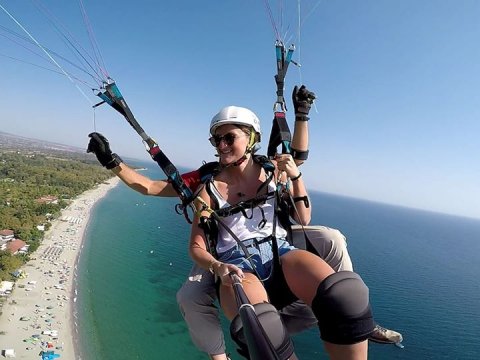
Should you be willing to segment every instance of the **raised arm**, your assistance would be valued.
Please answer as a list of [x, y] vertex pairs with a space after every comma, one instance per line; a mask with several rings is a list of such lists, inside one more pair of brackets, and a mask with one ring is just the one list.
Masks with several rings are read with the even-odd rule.
[[178, 196], [173, 188], [173, 187], [168, 181], [164, 180], [153, 180], [141, 174], [122, 162], [116, 167], [111, 169], [113, 173], [119, 177], [125, 184], [134, 190], [145, 195], [150, 195], [164, 197], [173, 197]]
[[312, 104], [315, 98], [315, 94], [307, 89], [304, 85], [299, 88], [295, 85], [292, 95], [292, 101], [294, 106], [295, 114], [294, 132], [291, 145], [293, 153], [293, 157], [297, 165], [301, 165], [308, 157], [309, 138], [308, 127], [308, 122], [309, 118], [308, 115]]
[[116, 175], [128, 186], [134, 190], [143, 194], [164, 197], [173, 197], [177, 195], [172, 186], [165, 180], [153, 180], [139, 173], [125, 164], [119, 156], [111, 151], [109, 143], [107, 139], [102, 134], [94, 132], [94, 133], [89, 134], [90, 140], [88, 145], [87, 152], [93, 152], [96, 156], [99, 162], [105, 167], [110, 170]]

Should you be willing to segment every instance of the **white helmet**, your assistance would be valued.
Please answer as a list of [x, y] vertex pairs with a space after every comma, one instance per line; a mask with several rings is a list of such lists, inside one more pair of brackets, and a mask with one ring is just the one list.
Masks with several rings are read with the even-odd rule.
[[217, 128], [222, 125], [229, 124], [244, 125], [249, 126], [253, 128], [255, 132], [261, 135], [260, 122], [257, 116], [250, 110], [246, 108], [234, 106], [228, 106], [224, 108], [212, 118], [210, 126], [210, 131], [211, 135], [214, 135]]

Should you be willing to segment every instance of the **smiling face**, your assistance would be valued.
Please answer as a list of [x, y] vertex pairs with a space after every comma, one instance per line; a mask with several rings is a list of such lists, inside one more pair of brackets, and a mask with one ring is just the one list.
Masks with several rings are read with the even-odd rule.
[[212, 145], [216, 146], [217, 151], [220, 163], [226, 165], [235, 162], [245, 155], [246, 150], [249, 143], [249, 134], [237, 126], [231, 124], [228, 124], [217, 127], [215, 133], [211, 138]]

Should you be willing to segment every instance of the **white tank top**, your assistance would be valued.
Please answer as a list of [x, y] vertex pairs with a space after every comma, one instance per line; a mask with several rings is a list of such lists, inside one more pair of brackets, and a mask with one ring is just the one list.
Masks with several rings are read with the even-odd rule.
[[[273, 196], [264, 203], [257, 206], [252, 209], [246, 209], [244, 213], [248, 214], [246, 218], [241, 212], [225, 217], [221, 218], [223, 223], [232, 230], [232, 231], [241, 241], [254, 238], [264, 238], [272, 235], [273, 227], [274, 205], [274, 198]], [[234, 247], [237, 243], [235, 239], [224, 229], [222, 225], [218, 225], [218, 240], [216, 248], [217, 253], [222, 253]], [[222, 196], [212, 182], [209, 183], [212, 195], [218, 202], [220, 208], [225, 208], [231, 206]], [[285, 238], [287, 234], [286, 230], [279, 224], [277, 216], [276, 238]], [[272, 181], [268, 186], [268, 192], [272, 192], [276, 187]], [[265, 224], [261, 229], [259, 225], [263, 219], [267, 220]]]

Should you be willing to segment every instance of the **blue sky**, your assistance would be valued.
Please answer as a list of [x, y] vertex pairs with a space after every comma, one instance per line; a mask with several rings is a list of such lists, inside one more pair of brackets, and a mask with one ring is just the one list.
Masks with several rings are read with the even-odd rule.
[[[330, 0], [301, 2], [303, 25], [298, 37], [298, 1], [269, 2], [279, 33], [289, 42], [294, 41], [298, 47], [293, 58], [302, 64], [301, 71], [292, 65], [287, 76], [286, 92], [288, 100], [294, 84], [304, 83], [319, 96], [310, 121], [311, 131], [310, 158], [302, 170], [311, 189], [413, 207], [480, 218], [480, 172], [478, 164], [480, 124], [479, 92], [480, 74], [480, 2], [475, 0], [428, 0], [416, 1]], [[149, 135], [156, 139], [173, 162], [181, 166], [196, 167], [203, 160], [212, 160], [214, 151], [207, 141], [209, 120], [221, 107], [234, 104], [251, 108], [261, 118], [265, 150], [272, 121], [272, 107], [275, 100], [275, 34], [263, 1], [165, 1], [83, 0], [108, 72], [114, 78], [138, 120]], [[149, 160], [140, 139], [120, 115], [105, 104], [94, 113], [90, 105], [98, 101], [88, 87], [82, 87], [90, 101], [86, 99], [66, 77], [14, 60], [10, 57], [54, 68], [13, 41], [4, 28], [22, 32], [9, 17], [0, 9], [0, 131], [84, 147], [95, 117], [96, 128], [110, 139], [113, 150], [123, 156]], [[43, 45], [75, 61], [75, 55], [66, 51], [48, 18], [39, 13], [35, 4], [47, 7], [91, 53], [78, 2], [54, 0], [28, 1], [0, 0], [1, 4]], [[289, 112], [291, 128], [293, 115]]]

